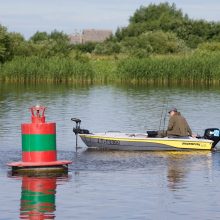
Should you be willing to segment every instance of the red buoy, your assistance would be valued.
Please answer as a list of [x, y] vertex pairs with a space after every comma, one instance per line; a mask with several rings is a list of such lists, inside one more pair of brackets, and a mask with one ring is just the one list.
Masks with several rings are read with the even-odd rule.
[[8, 165], [16, 169], [16, 168], [39, 167], [49, 167], [51, 168], [55, 166], [62, 166], [67, 165], [71, 163], [71, 161], [67, 161], [65, 160], [61, 161], [57, 161], [56, 140], [56, 123], [50, 122], [46, 122], [44, 112], [45, 114], [46, 107], [42, 106], [33, 106], [31, 109], [31, 114], [32, 114], [31, 118], [32, 122], [30, 123], [25, 123], [21, 125], [22, 135], [22, 161], [18, 162], [9, 163]]

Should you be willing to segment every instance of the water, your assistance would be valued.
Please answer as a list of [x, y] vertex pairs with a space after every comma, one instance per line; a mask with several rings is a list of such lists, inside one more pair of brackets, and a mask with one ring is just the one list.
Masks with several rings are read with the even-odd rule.
[[[89, 151], [83, 143], [79, 142], [80, 150], [76, 153], [74, 148], [75, 140], [72, 131], [71, 117], [79, 117], [82, 121], [82, 126], [94, 132], [112, 130], [117, 131], [144, 132], [148, 129], [157, 129], [164, 126], [164, 120], [161, 114], [169, 107], [174, 106], [178, 108], [187, 119], [194, 133], [202, 133], [205, 128], [212, 127], [220, 127], [220, 104], [220, 90], [216, 88], [194, 88], [168, 87], [164, 88], [148, 86], [81, 86], [53, 85], [30, 86], [24, 85], [0, 85], [0, 179], [1, 183], [0, 192], [0, 219], [30, 219], [35, 217], [39, 219], [155, 219], [218, 219], [220, 215], [220, 151], [214, 152], [128, 152], [106, 151]], [[29, 107], [38, 103], [47, 106], [47, 121], [55, 121], [57, 125], [57, 146], [59, 159], [73, 160], [75, 162], [69, 168], [68, 176], [57, 178], [11, 177], [5, 164], [14, 161], [19, 161], [21, 157], [21, 143], [20, 124], [30, 121]]]

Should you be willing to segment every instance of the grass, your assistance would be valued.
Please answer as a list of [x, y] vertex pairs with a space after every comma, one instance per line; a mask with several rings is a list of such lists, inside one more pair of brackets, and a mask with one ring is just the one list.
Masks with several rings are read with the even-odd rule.
[[91, 58], [85, 61], [76, 60], [72, 58], [66, 58], [54, 57], [46, 59], [35, 57], [18, 57], [0, 66], [0, 80], [6, 82], [56, 82], [60, 83], [65, 82], [83, 82], [106, 83], [118, 82], [135, 83], [167, 83], [171, 82], [182, 83], [220, 83], [220, 52], [205, 52], [197, 51], [183, 55], [172, 55], [154, 56], [142, 59], [121, 57], [116, 59], [112, 57], [102, 59], [98, 58]]
[[132, 58], [123, 60], [119, 63], [117, 72], [119, 76], [123, 82], [129, 81], [140, 82], [167, 82], [171, 81], [182, 82], [201, 82], [210, 83], [220, 80], [220, 53], [201, 53], [197, 52], [192, 54], [175, 56], [162, 56], [152, 57], [145, 59], [136, 59]]
[[0, 80], [7, 82], [43, 82], [41, 81], [50, 82], [61, 82], [82, 81], [92, 81], [94, 76], [94, 72], [92, 66], [88, 63], [86, 63], [66, 58], [52, 57], [54, 58], [45, 59], [37, 57], [17, 57], [11, 61], [6, 63], [1, 66], [0, 71]]

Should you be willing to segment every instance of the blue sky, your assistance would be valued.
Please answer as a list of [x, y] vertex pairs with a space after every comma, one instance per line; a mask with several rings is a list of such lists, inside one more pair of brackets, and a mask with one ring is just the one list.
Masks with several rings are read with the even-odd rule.
[[[7, 27], [8, 31], [20, 33], [27, 38], [33, 35], [37, 31], [45, 31], [50, 32], [55, 29], [70, 34], [87, 28], [106, 29], [110, 29], [114, 31], [119, 27], [127, 26], [129, 17], [142, 5], [146, 6], [151, 3], [159, 3], [165, 1], [157, 0], [156, 1], [144, 0], [69, 0], [0, 0], [0, 24]], [[190, 18], [201, 19], [205, 19], [211, 21], [220, 21], [220, 0], [171, 0], [173, 1], [167, 0], [167, 2], [174, 3], [176, 4], [177, 8], [181, 8], [183, 12], [188, 14]]]

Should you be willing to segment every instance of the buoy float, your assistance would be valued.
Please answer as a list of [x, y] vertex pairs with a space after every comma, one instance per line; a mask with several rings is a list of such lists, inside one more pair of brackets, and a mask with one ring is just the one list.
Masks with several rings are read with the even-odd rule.
[[12, 167], [12, 171], [21, 173], [36, 172], [52, 172], [57, 173], [65, 171], [68, 171], [68, 164], [73, 162], [65, 160], [59, 161], [57, 160], [56, 141], [56, 123], [50, 122], [45, 122], [45, 117], [44, 112], [45, 114], [46, 107], [42, 106], [34, 106], [30, 108], [32, 116], [31, 117], [32, 123], [25, 123], [21, 125], [22, 137], [22, 161], [10, 163], [7, 165]]

